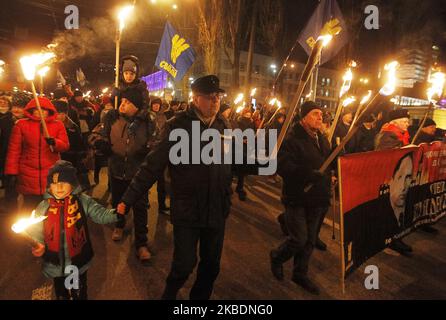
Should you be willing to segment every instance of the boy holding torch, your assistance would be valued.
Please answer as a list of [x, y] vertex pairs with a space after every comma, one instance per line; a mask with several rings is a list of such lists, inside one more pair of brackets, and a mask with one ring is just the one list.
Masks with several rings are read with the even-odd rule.
[[[105, 208], [86, 195], [82, 194], [76, 174], [76, 170], [70, 162], [59, 160], [50, 170], [47, 177], [48, 188], [43, 201], [36, 207], [36, 216], [47, 216], [42, 222], [32, 225], [28, 230], [29, 235], [39, 243], [32, 250], [33, 255], [37, 257], [43, 257], [43, 272], [45, 276], [54, 280], [55, 295], [58, 300], [87, 300], [87, 271], [90, 266], [93, 255], [93, 251], [87, 227], [87, 218], [91, 218], [95, 223], [104, 224], [117, 222], [118, 214], [112, 209]], [[67, 273], [66, 267], [70, 267], [70, 272], [74, 269], [77, 273]], [[69, 287], [70, 281], [74, 277], [73, 285]]]

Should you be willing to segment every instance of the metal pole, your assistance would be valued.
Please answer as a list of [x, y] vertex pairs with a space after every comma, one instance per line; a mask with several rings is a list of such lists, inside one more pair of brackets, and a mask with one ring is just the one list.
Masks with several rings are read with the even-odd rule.
[[422, 121], [414, 137], [411, 142], [411, 144], [415, 144], [414, 143], [417, 139], [427, 119], [429, 113], [432, 109], [433, 107], [433, 103], [430, 103], [428, 109], [425, 113]]

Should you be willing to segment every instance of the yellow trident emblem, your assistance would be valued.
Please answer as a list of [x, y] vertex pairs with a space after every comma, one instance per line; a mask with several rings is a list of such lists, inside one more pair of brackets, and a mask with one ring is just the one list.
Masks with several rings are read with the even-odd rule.
[[172, 39], [172, 46], [171, 55], [171, 59], [174, 64], [176, 63], [178, 57], [186, 50], [190, 47], [189, 44], [185, 43], [186, 40], [184, 38], [180, 38], [180, 37], [177, 33]]
[[[322, 35], [331, 35], [333, 36], [339, 34], [342, 30], [342, 26], [341, 28], [340, 21], [336, 18], [330, 20], [326, 23], [325, 24], [320, 33]], [[316, 41], [313, 37], [309, 37], [306, 41], [306, 42], [312, 49]]]

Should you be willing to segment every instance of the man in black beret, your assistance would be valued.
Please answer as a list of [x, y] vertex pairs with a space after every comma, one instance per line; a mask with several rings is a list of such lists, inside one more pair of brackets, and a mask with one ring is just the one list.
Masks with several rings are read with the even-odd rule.
[[[222, 252], [225, 229], [225, 222], [230, 210], [231, 182], [232, 178], [231, 169], [231, 164], [211, 163], [204, 163], [200, 155], [207, 143], [203, 142], [194, 150], [193, 131], [202, 134], [205, 129], [211, 128], [223, 134], [225, 129], [229, 129], [227, 122], [219, 112], [222, 90], [219, 85], [218, 77], [211, 75], [196, 79], [192, 85], [192, 104], [185, 112], [178, 113], [166, 124], [166, 136], [147, 157], [122, 198], [122, 202], [117, 206], [118, 212], [123, 212], [142, 197], [147, 197], [146, 193], [168, 166], [172, 181], [171, 212], [171, 221], [173, 225], [174, 249], [172, 266], [166, 281], [166, 285], [162, 298], [171, 300], [176, 299], [178, 291], [182, 288], [197, 264], [197, 248], [200, 247], [199, 254], [200, 260], [198, 265], [196, 280], [189, 294], [190, 299], [197, 299], [202, 300], [209, 299], [213, 290], [213, 285], [220, 271], [220, 260]], [[171, 141], [168, 136], [178, 128], [182, 133], [187, 132], [187, 142], [192, 148], [192, 154], [186, 154], [187, 160], [178, 162], [171, 157], [170, 152], [171, 148], [177, 144], [177, 140]]]

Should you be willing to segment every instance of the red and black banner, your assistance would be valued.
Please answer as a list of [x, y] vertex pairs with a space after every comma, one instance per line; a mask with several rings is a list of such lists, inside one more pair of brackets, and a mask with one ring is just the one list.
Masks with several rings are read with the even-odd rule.
[[340, 168], [342, 197], [343, 235], [344, 271], [346, 276], [352, 272], [368, 259], [381, 251], [394, 240], [403, 237], [422, 225], [434, 223], [446, 214], [446, 143], [436, 142], [429, 145], [425, 144], [415, 147], [374, 152], [361, 153], [344, 156], [340, 158]]

